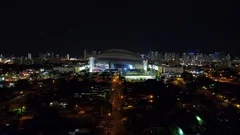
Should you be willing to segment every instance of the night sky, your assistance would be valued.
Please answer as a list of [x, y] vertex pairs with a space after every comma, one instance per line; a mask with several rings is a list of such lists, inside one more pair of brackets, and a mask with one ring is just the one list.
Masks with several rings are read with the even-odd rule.
[[238, 5], [231, 0], [210, 1], [188, 0], [179, 0], [169, 1], [167, 0], [155, 2], [146, 1], [148, 2], [134, 1], [130, 2], [126, 0], [77, 0], [85, 2], [51, 1], [38, 1], [34, 0], [25, 2], [18, 0], [15, 2], [0, 2], [1, 9], [0, 42], [1, 52], [16, 54], [24, 54], [28, 52], [34, 53], [43, 52], [47, 52], [69, 53], [75, 55], [82, 55], [83, 49], [94, 50], [102, 50], [114, 48], [125, 49], [141, 52], [151, 50], [157, 50], [162, 52], [189, 51], [198, 49], [204, 52], [221, 51], [225, 51], [230, 53], [237, 54], [240, 48], [240, 25], [240, 9]]

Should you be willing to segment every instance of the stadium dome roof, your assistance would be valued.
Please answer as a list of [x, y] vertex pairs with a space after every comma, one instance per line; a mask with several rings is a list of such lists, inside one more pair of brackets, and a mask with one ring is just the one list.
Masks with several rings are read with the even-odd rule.
[[111, 50], [107, 50], [100, 54], [96, 56], [96, 60], [103, 61], [124, 61], [137, 62], [141, 62], [141, 59], [140, 55], [138, 55], [134, 53], [127, 50], [121, 49], [109, 49]]

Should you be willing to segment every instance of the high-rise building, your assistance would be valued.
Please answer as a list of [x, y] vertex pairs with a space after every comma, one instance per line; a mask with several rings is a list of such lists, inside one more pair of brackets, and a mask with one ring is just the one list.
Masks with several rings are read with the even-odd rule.
[[149, 52], [148, 56], [149, 54], [148, 59], [152, 61], [153, 59], [154, 61], [155, 56], [153, 55], [155, 55], [153, 51], [149, 51]]
[[165, 61], [169, 61], [173, 58], [172, 57], [171, 53], [165, 53]]
[[165, 61], [179, 61], [180, 59], [180, 54], [176, 53], [165, 53]]
[[214, 61], [219, 61], [223, 60], [225, 56], [224, 53], [220, 52], [215, 52], [214, 55]]
[[92, 51], [92, 57], [95, 57], [97, 55], [97, 51]]
[[54, 53], [52, 52], [51, 56], [52, 54], [52, 58], [54, 58]]
[[148, 62], [149, 61], [145, 60], [143, 62], [143, 67], [144, 71], [148, 71], [147, 70], [148, 66], [147, 68], [148, 64]]
[[210, 62], [214, 61], [214, 54], [209, 54], [209, 58], [208, 58]]
[[66, 57], [67, 60], [71, 59], [70, 58], [69, 54], [67, 54]]
[[232, 66], [232, 62], [227, 60], [222, 60], [221, 62], [221, 66], [224, 67], [231, 67]]
[[174, 60], [178, 65], [180, 62], [180, 55], [181, 54], [177, 53], [176, 52]]
[[189, 54], [190, 53], [183, 53], [182, 58], [182, 63], [186, 65], [190, 64], [191, 62], [191, 58]]
[[219, 52], [215, 52], [214, 55], [213, 60], [215, 61], [219, 61], [220, 52], [219, 54]]
[[163, 59], [163, 55], [164, 54], [160, 53], [158, 55], [159, 60], [162, 61]]
[[87, 60], [87, 50], [84, 50], [84, 55], [83, 59], [86, 60]]
[[143, 54], [140, 54], [140, 55], [143, 60], [147, 59], [147, 55]]
[[225, 56], [224, 59], [225, 60], [230, 61], [231, 60], [231, 56], [229, 54]]
[[154, 60], [158, 60], [159, 56], [159, 54], [156, 50], [154, 57]]
[[89, 72], [93, 72], [94, 68], [94, 66], [95, 62], [94, 64], [95, 58], [94, 57], [90, 57], [89, 62], [89, 67], [90, 65], [89, 70]]
[[196, 57], [195, 53], [191, 52], [192, 53], [189, 53], [190, 60], [190, 64], [194, 64], [192, 65], [196, 64]]
[[238, 62], [240, 61], [239, 57], [237, 57], [235, 56], [233, 60], [233, 61]]
[[28, 58], [27, 56], [28, 59], [32, 59], [32, 57], [31, 53], [28, 53]]

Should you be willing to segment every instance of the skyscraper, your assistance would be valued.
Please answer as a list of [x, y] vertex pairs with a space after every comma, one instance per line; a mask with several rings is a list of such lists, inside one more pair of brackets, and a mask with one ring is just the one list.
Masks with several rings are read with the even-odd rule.
[[71, 59], [70, 58], [69, 54], [67, 54], [66, 57], [67, 60]]
[[89, 61], [89, 65], [90, 67], [89, 72], [93, 72], [94, 68], [94, 62], [95, 58], [94, 57], [90, 57]]
[[165, 53], [165, 61], [170, 61], [171, 59], [171, 53]]
[[92, 57], [95, 57], [97, 55], [97, 51], [92, 51]]
[[31, 53], [28, 53], [28, 57], [26, 58], [31, 59], [32, 59]]
[[54, 58], [54, 53], [52, 52], [51, 56], [52, 54], [52, 58]]
[[84, 50], [84, 55], [83, 59], [86, 60], [87, 60], [87, 50]]
[[176, 52], [175, 57], [174, 59], [175, 63], [179, 64], [180, 62], [180, 55], [181, 54], [177, 53]]

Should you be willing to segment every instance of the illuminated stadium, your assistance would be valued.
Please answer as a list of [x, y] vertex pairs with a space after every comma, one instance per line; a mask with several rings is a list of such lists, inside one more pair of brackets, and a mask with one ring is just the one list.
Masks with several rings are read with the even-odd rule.
[[102, 70], [113, 69], [126, 69], [124, 70], [131, 69], [143, 69], [143, 62], [140, 56], [132, 52], [126, 50], [120, 49], [111, 49], [103, 52], [95, 57], [92, 57], [89, 59], [90, 71]]

